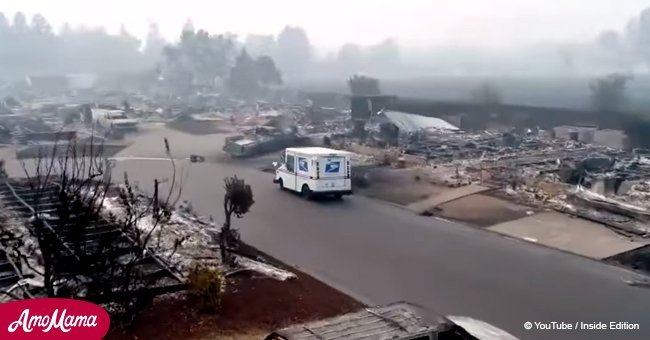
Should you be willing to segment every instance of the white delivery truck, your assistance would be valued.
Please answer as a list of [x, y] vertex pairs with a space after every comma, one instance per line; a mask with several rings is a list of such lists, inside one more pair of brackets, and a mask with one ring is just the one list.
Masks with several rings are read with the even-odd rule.
[[340, 198], [344, 195], [352, 195], [350, 164], [350, 153], [345, 151], [331, 149], [319, 147], [301, 147], [297, 148], [286, 148], [283, 154], [281, 165], [277, 168], [274, 183], [278, 183], [281, 189], [299, 192], [305, 198], [322, 195], [329, 195]]

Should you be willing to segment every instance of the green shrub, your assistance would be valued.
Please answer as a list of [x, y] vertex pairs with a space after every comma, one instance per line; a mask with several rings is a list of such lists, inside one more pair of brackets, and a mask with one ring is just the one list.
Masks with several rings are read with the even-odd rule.
[[222, 271], [217, 268], [198, 265], [190, 272], [188, 279], [189, 287], [189, 294], [198, 301], [200, 309], [211, 310], [215, 310], [219, 308], [221, 303], [221, 295], [225, 292], [226, 284], [226, 280]]

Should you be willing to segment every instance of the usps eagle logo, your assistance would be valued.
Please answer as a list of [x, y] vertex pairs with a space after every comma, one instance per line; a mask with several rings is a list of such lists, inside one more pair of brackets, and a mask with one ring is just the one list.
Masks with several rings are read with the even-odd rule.
[[328, 162], [330, 163], [326, 163], [325, 170], [326, 173], [338, 173], [340, 168], [340, 162]]

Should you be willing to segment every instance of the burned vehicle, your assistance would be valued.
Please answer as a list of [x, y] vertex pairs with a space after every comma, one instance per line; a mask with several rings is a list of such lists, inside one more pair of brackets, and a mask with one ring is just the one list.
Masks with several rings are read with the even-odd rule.
[[295, 146], [306, 143], [307, 139], [293, 132], [287, 133], [274, 128], [266, 127], [263, 128], [259, 127], [253, 130], [244, 132], [243, 134], [226, 138], [225, 143], [222, 149], [224, 151], [234, 158], [241, 158], [252, 157], [263, 154], [281, 150], [287, 147]]

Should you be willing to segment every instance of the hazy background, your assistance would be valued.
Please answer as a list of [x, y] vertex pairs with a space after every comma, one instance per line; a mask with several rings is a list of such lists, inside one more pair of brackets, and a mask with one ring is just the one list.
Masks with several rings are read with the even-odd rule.
[[628, 85], [629, 109], [644, 110], [650, 106], [645, 94], [650, 87], [647, 77], [650, 60], [650, 11], [644, 11], [650, 4], [641, 0], [459, 0], [343, 1], [339, 0], [279, 1], [250, 0], [209, 2], [193, 0], [158, 2], [115, 0], [108, 2], [73, 0], [4, 0], [0, 8], [0, 79], [14, 79], [30, 74], [80, 73], [115, 74], [137, 74], [165, 68], [163, 55], [164, 46], [177, 44], [183, 28], [196, 31], [202, 29], [214, 36], [225, 37], [233, 41], [234, 47], [227, 57], [231, 59], [243, 48], [254, 57], [267, 55], [274, 60], [282, 74], [285, 86], [316, 91], [347, 92], [345, 80], [352, 74], [364, 73], [381, 79], [384, 92], [407, 96], [460, 101], [468, 99], [478, 85], [488, 82], [498, 89], [504, 103], [574, 107], [588, 107], [589, 83], [593, 78], [613, 73], [634, 76]]
[[120, 25], [125, 25], [136, 37], [145, 38], [150, 22], [158, 22], [162, 35], [168, 39], [175, 39], [187, 18], [191, 18], [195, 25], [212, 32], [231, 32], [243, 36], [249, 34], [276, 34], [286, 25], [299, 26], [305, 29], [314, 45], [324, 51], [335, 51], [344, 43], [375, 44], [387, 38], [394, 38], [406, 47], [427, 47], [439, 45], [505, 46], [518, 47], [522, 44], [533, 44], [543, 42], [573, 42], [591, 40], [602, 30], [623, 28], [627, 20], [649, 5], [645, 0], [568, 0], [564, 1], [526, 0], [454, 0], [385, 0], [369, 1], [313, 0], [309, 1], [279, 0], [200, 1], [196, 0], [150, 2], [129, 0], [97, 1], [72, 0], [4, 0], [0, 7], [10, 17], [19, 10], [29, 16], [41, 12], [56, 29], [65, 23], [91, 27], [104, 26], [109, 32], [118, 33]]

